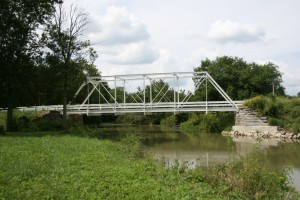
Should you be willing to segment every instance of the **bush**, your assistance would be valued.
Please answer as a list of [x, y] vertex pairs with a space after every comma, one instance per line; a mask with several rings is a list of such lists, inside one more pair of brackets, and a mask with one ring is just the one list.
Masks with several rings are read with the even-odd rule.
[[176, 127], [177, 119], [176, 121], [176, 117], [175, 115], [171, 115], [167, 117], [163, 119], [162, 118], [160, 125], [165, 128], [172, 128]]
[[296, 106], [292, 108], [294, 109], [291, 110], [291, 116], [295, 118], [298, 118], [296, 117], [300, 116], [300, 106]]
[[220, 122], [216, 114], [210, 113], [206, 114], [200, 115], [200, 122], [198, 128], [199, 131], [203, 133], [217, 133], [222, 131], [220, 127]]
[[180, 128], [185, 131], [191, 131], [195, 132], [196, 131], [202, 133], [218, 133], [229, 127], [231, 127], [234, 123], [234, 114], [232, 113], [209, 113], [207, 114], [192, 114], [188, 120], [187, 121], [180, 124]]
[[273, 118], [272, 117], [268, 118], [268, 123], [273, 126], [278, 126], [284, 128], [282, 127], [286, 127], [286, 125], [285, 121], [277, 118]]
[[21, 116], [17, 118], [16, 123], [17, 129], [20, 131], [25, 131], [30, 129], [31, 124], [31, 120], [26, 116]]
[[197, 129], [197, 128], [192, 120], [189, 120], [180, 124], [180, 127], [182, 130], [190, 132], [191, 130], [191, 132], [195, 132]]
[[63, 130], [63, 119], [44, 119], [40, 118], [42, 119], [36, 120], [33, 124], [32, 129], [36, 129], [40, 131], [54, 131]]
[[275, 172], [268, 166], [266, 166], [265, 158], [260, 154], [259, 149], [251, 155], [246, 158], [243, 158], [239, 160], [233, 160], [228, 162], [209, 169], [208, 173], [205, 174], [203, 178], [207, 181], [211, 183], [215, 187], [222, 187], [221, 192], [226, 196], [231, 196], [231, 198], [240, 198], [242, 196], [236, 197], [235, 194], [244, 195], [243, 198], [246, 199], [296, 199], [300, 196], [289, 185], [290, 183], [289, 170], [285, 169], [279, 172]]
[[279, 126], [289, 131], [299, 132], [300, 130], [300, 120], [298, 120], [299, 114], [300, 116], [300, 98], [298, 97], [294, 97], [290, 98], [286, 97], [266, 96], [258, 96], [248, 100], [245, 104], [247, 106], [251, 108], [256, 110], [259, 114], [268, 117], [268, 123], [271, 125]]
[[293, 125], [293, 131], [296, 133], [300, 133], [300, 117], [298, 117], [295, 121]]
[[255, 110], [258, 111], [262, 112], [264, 110], [266, 102], [266, 97], [262, 96], [259, 96], [252, 98], [246, 101], [245, 106], [246, 106]]

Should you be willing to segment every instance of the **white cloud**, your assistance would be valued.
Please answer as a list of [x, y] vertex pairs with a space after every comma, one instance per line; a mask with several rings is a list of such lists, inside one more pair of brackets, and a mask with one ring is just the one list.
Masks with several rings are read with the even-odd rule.
[[145, 64], [154, 62], [159, 56], [158, 50], [149, 43], [145, 42], [137, 42], [139, 43], [134, 43], [123, 45], [115, 46], [111, 48], [107, 48], [104, 52], [103, 60], [110, 63], [115, 64]]
[[146, 26], [140, 22], [131, 14], [128, 11], [125, 7], [110, 6], [108, 7], [104, 16], [100, 17], [98, 21], [100, 29], [100, 31], [96, 33], [90, 33], [89, 38], [93, 41], [97, 41], [100, 51], [100, 57], [103, 61], [111, 64], [124, 65], [147, 64], [152, 63], [159, 58], [159, 51], [155, 46], [150, 40], [150, 35], [147, 30]]
[[107, 10], [107, 12], [105, 16], [101, 18], [99, 22], [101, 31], [98, 37], [102, 45], [110, 45], [108, 46], [114, 45], [125, 44], [147, 40], [151, 37], [150, 36], [145, 25], [136, 20], [134, 16], [129, 13], [126, 8], [122, 7], [111, 6]]
[[[191, 71], [200, 64], [203, 59], [208, 58], [212, 60], [217, 56], [237, 56], [243, 58], [247, 61], [266, 60], [275, 60], [282, 63], [278, 66], [284, 74], [283, 78], [288, 94], [295, 94], [295, 91], [300, 91], [299, 87], [293, 86], [300, 82], [298, 77], [300, 64], [299, 55], [291, 55], [294, 51], [299, 51], [299, 36], [300, 27], [296, 25], [300, 14], [298, 10], [299, 1], [277, 1], [270, 3], [257, 0], [247, 2], [235, 0], [226, 3], [221, 0], [200, 2], [195, 0], [174, 2], [170, 0], [162, 1], [155, 0], [151, 1], [143, 1], [133, 0], [129, 1], [109, 0], [86, 0], [89, 1], [67, 0], [66, 1], [77, 1], [87, 8], [92, 22], [89, 26], [87, 32], [89, 38], [98, 52], [99, 56], [96, 63], [103, 75], [162, 72]], [[281, 14], [277, 15], [279, 9]], [[216, 4], [221, 5], [216, 8]], [[181, 15], [178, 13], [186, 13]]]
[[233, 22], [229, 20], [224, 21], [218, 20], [211, 25], [211, 29], [209, 30], [208, 37], [213, 40], [219, 43], [223, 44], [232, 42], [233, 43], [249, 43], [263, 40], [265, 36], [265, 32], [259, 28], [253, 27], [247, 24], [241, 24], [237, 22]]
[[200, 48], [191, 53], [189, 57], [185, 60], [186, 65], [194, 68], [200, 65], [202, 60], [203, 60], [207, 58], [211, 60], [213, 60], [218, 56], [220, 56], [220, 51], [217, 49], [211, 50], [213, 49], [202, 48]]

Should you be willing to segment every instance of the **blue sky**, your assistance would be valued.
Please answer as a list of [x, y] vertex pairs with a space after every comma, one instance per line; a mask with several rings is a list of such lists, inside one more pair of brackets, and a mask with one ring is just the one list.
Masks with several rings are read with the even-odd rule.
[[300, 0], [246, 0], [166, 0], [65, 0], [66, 6], [74, 2], [84, 8], [89, 15], [91, 22], [86, 31], [86, 35], [92, 42], [99, 55], [96, 64], [102, 75], [112, 75], [134, 73], [172, 72], [193, 71], [193, 68], [199, 66], [201, 61], [206, 58], [213, 59], [223, 55], [240, 57], [249, 62], [265, 63], [272, 62], [279, 66], [279, 70], [283, 73], [284, 84], [289, 95], [296, 95], [300, 90], [300, 13]]

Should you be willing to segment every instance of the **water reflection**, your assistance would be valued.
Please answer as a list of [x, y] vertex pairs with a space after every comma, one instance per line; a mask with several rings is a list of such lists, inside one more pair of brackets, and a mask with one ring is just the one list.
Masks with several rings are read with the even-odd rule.
[[267, 163], [275, 169], [281, 169], [289, 165], [292, 169], [292, 176], [296, 188], [300, 193], [300, 143], [296, 142], [280, 140], [275, 139], [271, 140], [264, 139], [258, 140], [251, 138], [241, 137], [237, 138], [225, 137], [220, 134], [187, 134], [176, 131], [163, 131], [156, 127], [145, 127], [137, 126], [135, 127], [107, 127], [99, 129], [99, 137], [101, 138], [117, 140], [129, 134], [134, 134], [142, 137], [145, 151], [160, 162], [164, 162], [167, 167], [171, 167], [175, 165], [184, 165], [190, 168], [194, 168], [198, 166], [207, 167], [226, 162], [231, 157], [247, 156], [255, 148], [259, 148], [259, 152], [265, 155]]

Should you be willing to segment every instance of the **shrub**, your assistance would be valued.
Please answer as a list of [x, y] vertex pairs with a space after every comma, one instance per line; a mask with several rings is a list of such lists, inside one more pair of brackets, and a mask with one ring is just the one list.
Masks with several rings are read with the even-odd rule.
[[300, 133], [300, 117], [298, 117], [295, 121], [293, 125], [293, 131], [296, 133]]
[[282, 127], [282, 128], [286, 127], [286, 125], [285, 121], [281, 119], [275, 118], [270, 117], [269, 119], [268, 117], [268, 122], [270, 125]]
[[196, 131], [202, 133], [218, 133], [225, 129], [229, 129], [234, 123], [234, 114], [232, 113], [210, 113], [206, 114], [192, 114], [188, 120], [180, 124], [180, 128], [185, 131]]
[[197, 128], [193, 122], [194, 121], [189, 120], [180, 124], [180, 128], [184, 130], [185, 131], [189, 131], [187, 132], [191, 131], [193, 132], [197, 130]]
[[262, 96], [259, 96], [252, 98], [246, 101], [245, 106], [246, 106], [253, 109], [257, 111], [263, 111], [265, 107], [266, 101], [266, 97]]
[[259, 149], [252, 154], [246, 158], [243, 158], [239, 160], [233, 160], [228, 162], [209, 169], [208, 173], [205, 174], [204, 179], [212, 184], [213, 187], [218, 187], [222, 186], [221, 192], [226, 196], [231, 196], [232, 198], [236, 198], [235, 194], [244, 195], [243, 198], [248, 199], [296, 199], [300, 196], [289, 186], [290, 182], [289, 170], [285, 169], [279, 172], [275, 172], [268, 166], [266, 166], [265, 158], [260, 154]]
[[163, 119], [162, 118], [160, 125], [165, 128], [169, 128], [176, 127], [176, 121], [177, 123], [176, 117], [175, 115], [171, 115], [167, 117]]
[[42, 119], [37, 120], [33, 123], [34, 127], [32, 128], [35, 128], [40, 131], [54, 131], [63, 130], [63, 120], [61, 119], [44, 119], [40, 118]]
[[296, 106], [292, 108], [294, 109], [291, 110], [291, 116], [295, 118], [299, 116], [300, 116], [300, 106]]
[[25, 131], [29, 129], [31, 124], [30, 125], [31, 121], [27, 116], [21, 116], [17, 118], [16, 123], [17, 129], [20, 131]]
[[200, 132], [211, 133], [215, 133], [220, 132], [222, 131], [220, 127], [220, 123], [218, 118], [216, 114], [210, 113], [202, 115], [201, 115], [200, 119], [200, 123], [198, 129]]

